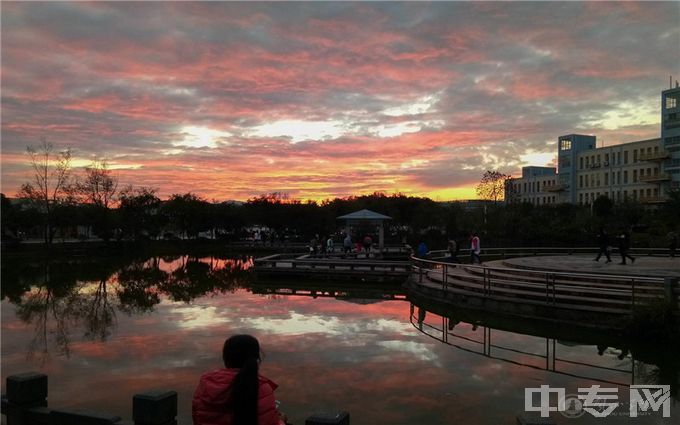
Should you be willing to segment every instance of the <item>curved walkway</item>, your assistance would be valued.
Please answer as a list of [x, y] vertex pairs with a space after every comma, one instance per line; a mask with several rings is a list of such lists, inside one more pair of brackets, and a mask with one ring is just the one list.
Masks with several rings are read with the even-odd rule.
[[606, 257], [600, 258], [599, 262], [592, 261], [595, 255], [566, 255], [531, 257], [524, 257], [488, 262], [484, 264], [488, 266], [510, 267], [522, 269], [561, 272], [568, 273], [572, 272], [595, 274], [605, 274], [636, 277], [680, 277], [680, 257], [673, 258], [665, 257], [637, 256], [634, 263], [628, 261], [626, 265], [620, 265], [620, 258], [619, 254], [613, 254], [611, 263], [606, 263]]
[[640, 257], [633, 263], [624, 266], [615, 263], [593, 262], [593, 256], [582, 254], [527, 257], [490, 261], [481, 265], [453, 264], [442, 261], [412, 258], [414, 274], [408, 287], [411, 291], [436, 301], [483, 311], [606, 327], [625, 325], [621, 317], [633, 315], [640, 308], [652, 307], [664, 303], [677, 310], [680, 303], [680, 288], [665, 285], [664, 278], [680, 278], [680, 259]]

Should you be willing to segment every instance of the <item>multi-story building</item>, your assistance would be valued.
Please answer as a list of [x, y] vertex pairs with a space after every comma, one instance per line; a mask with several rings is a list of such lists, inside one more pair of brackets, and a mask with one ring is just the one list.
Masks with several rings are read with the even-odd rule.
[[522, 168], [522, 177], [510, 179], [506, 187], [506, 202], [527, 202], [535, 204], [568, 203], [590, 204], [600, 196], [605, 196], [616, 202], [628, 199], [647, 204], [658, 204], [666, 201], [668, 191], [680, 188], [680, 91], [677, 87], [662, 92], [662, 113], [661, 138], [645, 140], [597, 148], [595, 136], [574, 134], [558, 137], [558, 149], [557, 168], [531, 166]]
[[662, 103], [661, 107], [662, 113], [661, 138], [662, 140], [663, 154], [667, 154], [664, 171], [669, 175], [670, 179], [669, 187], [672, 189], [680, 189], [680, 89], [676, 80], [676, 87], [662, 92]]

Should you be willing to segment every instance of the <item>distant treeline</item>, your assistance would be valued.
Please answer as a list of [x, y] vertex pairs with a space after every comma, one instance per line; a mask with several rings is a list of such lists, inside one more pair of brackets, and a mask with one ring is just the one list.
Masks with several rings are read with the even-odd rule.
[[[447, 239], [466, 240], [470, 232], [478, 232], [485, 246], [581, 246], [594, 244], [594, 235], [601, 226], [606, 226], [612, 233], [632, 226], [636, 246], [663, 246], [668, 232], [676, 229], [680, 211], [680, 197], [675, 197], [665, 205], [652, 209], [635, 202], [614, 203], [603, 197], [590, 206], [566, 204], [553, 205], [509, 204], [479, 201], [463, 202], [436, 202], [427, 198], [377, 193], [370, 195], [335, 199], [321, 202], [289, 200], [282, 194], [270, 194], [253, 198], [244, 203], [224, 202], [210, 202], [191, 193], [173, 195], [163, 201], [149, 188], [121, 191], [114, 207], [90, 203], [60, 203], [51, 206], [49, 214], [37, 203], [20, 198], [10, 200], [2, 194], [2, 237], [5, 244], [32, 238], [43, 238], [48, 243], [66, 238], [139, 241], [153, 239], [195, 239], [206, 238], [233, 241], [250, 240], [257, 231], [264, 243], [308, 242], [311, 238], [333, 236], [340, 243], [345, 224], [336, 217], [366, 208], [391, 217], [386, 223], [385, 235], [387, 243], [398, 244], [405, 240], [412, 244], [425, 241], [431, 249], [444, 248]], [[371, 226], [357, 228], [354, 238], [372, 232]]]

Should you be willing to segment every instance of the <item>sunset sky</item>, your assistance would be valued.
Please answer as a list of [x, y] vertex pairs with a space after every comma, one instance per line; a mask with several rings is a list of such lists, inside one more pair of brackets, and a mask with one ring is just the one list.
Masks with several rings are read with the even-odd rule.
[[607, 145], [660, 136], [660, 92], [669, 86], [669, 75], [680, 80], [680, 3], [514, 3], [402, 3], [318, 2], [290, 3], [168, 2], [22, 3], [2, 2], [2, 192], [12, 197], [31, 176], [25, 149], [45, 137], [59, 148], [72, 147], [75, 168], [106, 158], [122, 184], [156, 187], [161, 198], [191, 191], [209, 200], [246, 199], [263, 193], [283, 192], [294, 198], [315, 200], [384, 191], [428, 196], [438, 200], [475, 198], [474, 188], [487, 168], [517, 175], [523, 165], [546, 165], [554, 160], [557, 136], [572, 133], [594, 134]]

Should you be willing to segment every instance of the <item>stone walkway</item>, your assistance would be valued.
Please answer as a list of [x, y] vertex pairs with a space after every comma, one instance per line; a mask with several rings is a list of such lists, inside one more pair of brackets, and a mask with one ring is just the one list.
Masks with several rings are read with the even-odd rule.
[[590, 255], [569, 255], [524, 257], [484, 263], [490, 266], [503, 264], [514, 267], [536, 270], [546, 270], [562, 272], [605, 274], [628, 276], [659, 277], [680, 277], [680, 257], [671, 258], [666, 257], [637, 256], [634, 263], [627, 261], [627, 265], [620, 265], [621, 257], [617, 254], [612, 254], [612, 263], [606, 263], [606, 257], [600, 258], [599, 262], [593, 261], [597, 253]]

